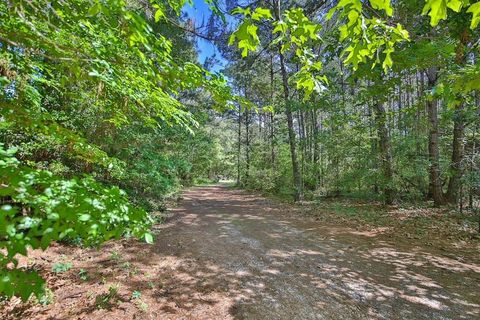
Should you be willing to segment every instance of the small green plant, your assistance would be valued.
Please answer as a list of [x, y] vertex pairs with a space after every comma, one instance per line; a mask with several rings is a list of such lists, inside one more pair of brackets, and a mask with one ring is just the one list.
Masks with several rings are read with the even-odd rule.
[[108, 292], [103, 294], [97, 295], [95, 299], [95, 304], [98, 309], [104, 309], [108, 307], [108, 306], [112, 304], [112, 300], [114, 300], [119, 297], [118, 296], [118, 285], [112, 285], [108, 287]]
[[115, 261], [117, 261], [121, 260], [121, 256], [122, 257], [120, 253], [117, 251], [112, 251], [110, 256], [110, 260], [111, 259]]
[[147, 312], [148, 310], [148, 306], [149, 308], [148, 304], [141, 300], [142, 299], [137, 299], [136, 301], [137, 307], [143, 312]]
[[139, 272], [138, 268], [136, 266], [132, 266], [132, 264], [131, 263], [127, 261], [122, 264], [121, 267], [123, 269], [127, 272], [128, 276], [137, 275]]
[[64, 263], [60, 262], [58, 262], [53, 265], [52, 270], [54, 273], [58, 273], [57, 274], [66, 272], [72, 268], [72, 263], [68, 262]]
[[83, 247], [83, 243], [82, 238], [78, 236], [72, 237], [66, 236], [62, 241], [63, 243], [68, 244], [73, 246], [82, 247]]
[[87, 281], [89, 279], [88, 272], [84, 269], [80, 269], [80, 271], [78, 273], [79, 278], [84, 281]]
[[47, 305], [51, 304], [54, 300], [54, 293], [50, 289], [46, 288], [44, 292], [40, 297], [38, 300], [38, 303], [44, 306]]
[[139, 291], [134, 291], [132, 294], [132, 299], [140, 299], [141, 297], [141, 292]]

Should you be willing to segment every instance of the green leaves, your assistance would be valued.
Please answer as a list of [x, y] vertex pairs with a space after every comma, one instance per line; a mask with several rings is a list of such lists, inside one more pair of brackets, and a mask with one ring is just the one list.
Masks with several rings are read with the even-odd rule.
[[454, 11], [457, 12], [459, 12], [464, 4], [462, 0], [449, 0], [447, 3], [447, 7], [448, 7]]
[[[150, 0], [153, 16], [148, 15], [142, 6], [122, 0], [77, 0], [73, 1], [45, 0], [0, 2], [0, 38], [4, 39], [0, 56], [0, 135], [11, 137], [8, 143], [20, 145], [21, 162], [14, 156], [15, 150], [0, 148], [0, 198], [6, 202], [0, 209], [0, 269], [11, 268], [16, 254], [26, 255], [28, 247], [45, 249], [54, 241], [65, 239], [81, 239], [82, 243], [95, 245], [109, 239], [131, 234], [152, 243], [154, 237], [146, 232], [151, 222], [146, 212], [132, 205], [123, 191], [116, 187], [108, 187], [96, 181], [121, 185], [135, 195], [134, 200], [152, 208], [162, 202], [161, 197], [180, 184], [180, 179], [188, 176], [191, 164], [168, 153], [172, 140], [182, 137], [198, 125], [189, 108], [177, 98], [186, 91], [208, 95], [205, 103], [226, 106], [232, 95], [223, 76], [207, 72], [195, 62], [184, 62], [194, 56], [191, 43], [176, 25], [176, 15], [181, 13], [185, 0]], [[251, 21], [271, 18], [270, 11], [259, 9], [250, 14]], [[4, 287], [0, 291], [18, 296], [18, 288]], [[256, 25], [245, 28], [248, 36], [256, 35]], [[216, 0], [206, 0], [212, 8], [216, 8]], [[158, 137], [169, 141], [164, 149]], [[155, 204], [146, 201], [147, 195], [155, 199]], [[172, 41], [186, 48], [173, 48]], [[8, 281], [17, 281], [12, 272]], [[167, 139], [163, 132], [172, 132]]]
[[[273, 35], [277, 35], [277, 38], [272, 42], [272, 46], [279, 45], [282, 53], [289, 51], [293, 52], [295, 56], [302, 66], [301, 70], [291, 78], [296, 82], [297, 88], [305, 91], [305, 98], [308, 98], [313, 91], [319, 92], [323, 90], [326, 82], [326, 78], [319, 74], [321, 71], [321, 62], [315, 62], [315, 56], [312, 52], [311, 47], [320, 41], [319, 33], [321, 29], [321, 25], [310, 20], [304, 13], [302, 9], [297, 9], [285, 10], [281, 20], [273, 22]], [[245, 18], [234, 33], [230, 36], [229, 45], [233, 45], [238, 40], [238, 46], [242, 51], [242, 57], [246, 57], [250, 51], [255, 51], [260, 44], [260, 40], [257, 34], [258, 29], [254, 22], [262, 19], [271, 20], [272, 16], [268, 9], [256, 8], [254, 12], [251, 12], [250, 8], [237, 8], [231, 13], [244, 14]]]
[[[21, 271], [16, 269], [12, 269], [0, 268], [0, 293], [8, 297], [19, 296], [25, 302], [33, 293], [39, 298], [44, 294], [44, 288], [45, 280], [40, 277], [37, 273]], [[1, 260], [1, 254], [0, 257]]]
[[480, 2], [476, 2], [471, 4], [470, 0], [426, 0], [426, 2], [421, 15], [426, 15], [430, 16], [430, 22], [431, 26], [437, 26], [441, 20], [446, 20], [448, 16], [448, 9], [449, 9], [455, 12], [460, 12], [463, 8], [468, 8], [465, 12], [473, 14], [470, 26], [474, 30], [480, 22]]
[[256, 51], [260, 41], [257, 34], [258, 27], [255, 25], [254, 21], [259, 21], [263, 19], [269, 20], [273, 18], [269, 9], [261, 8], [257, 8], [252, 12], [250, 8], [243, 9], [239, 7], [233, 10], [232, 9], [232, 14], [240, 14], [244, 16], [244, 20], [231, 35], [229, 39], [229, 45], [232, 45], [236, 42], [238, 42], [238, 48], [242, 50], [242, 57], [248, 56], [249, 51]]
[[315, 92], [320, 93], [326, 90], [326, 84], [328, 84], [328, 78], [324, 75], [318, 75], [311, 69], [315, 69], [318, 71], [322, 70], [320, 66], [316, 68], [306, 65], [301, 68], [300, 71], [293, 75], [292, 79], [296, 82], [296, 89], [303, 90], [304, 94], [304, 101], [307, 101], [312, 93]]
[[161, 7], [157, 5], [152, 6], [155, 8], [156, 8], [155, 15], [154, 13], [154, 18], [155, 22], [159, 22], [161, 19], [165, 18], [164, 8]]
[[80, 220], [78, 221], [82, 221], [85, 222], [89, 220], [90, 220], [91, 216], [88, 214], [83, 214], [81, 215], [80, 215], [78, 219]]
[[246, 57], [249, 51], [256, 51], [258, 46], [260, 43], [257, 33], [258, 28], [250, 19], [245, 20], [229, 38], [229, 45], [233, 45], [238, 40], [238, 48], [242, 49], [242, 54], [241, 52], [242, 57]]
[[144, 239], [146, 243], [151, 244], [152, 244], [154, 239], [153, 238], [152, 234], [149, 233], [145, 233], [144, 235]]
[[251, 18], [251, 19], [256, 21], [260, 21], [263, 19], [269, 20], [273, 18], [271, 13], [269, 9], [259, 7], [257, 8], [252, 12], [250, 8], [251, 7], [244, 8], [238, 7], [232, 10], [232, 14], [240, 14], [244, 16], [246, 18]]
[[[340, 35], [340, 40], [347, 45], [343, 52], [344, 62], [352, 65], [355, 70], [359, 65], [373, 59], [372, 68], [379, 63], [382, 63], [382, 68], [386, 71], [393, 66], [392, 54], [395, 50], [395, 46], [400, 43], [409, 40], [409, 33], [399, 24], [393, 26], [378, 18], [369, 18], [364, 15], [362, 3], [357, 0], [345, 0], [341, 2], [329, 12], [328, 18], [331, 18], [335, 12], [339, 12], [339, 16], [345, 22], [339, 27]], [[370, 1], [373, 8], [379, 10], [383, 10], [390, 17], [394, 12], [389, 0]]]
[[263, 19], [269, 20], [273, 18], [271, 13], [269, 9], [258, 7], [260, 8], [256, 8], [254, 12], [253, 12], [251, 16], [253, 20], [259, 21]]
[[[32, 292], [39, 295], [43, 280], [36, 275], [13, 269], [7, 269], [7, 264], [16, 262], [13, 257], [18, 254], [27, 255], [27, 248], [46, 248], [51, 242], [67, 238], [81, 238], [84, 244], [95, 245], [111, 238], [117, 238], [124, 234], [145, 237], [146, 242], [151, 243], [154, 239], [147, 231], [151, 221], [146, 212], [131, 205], [123, 192], [117, 187], [107, 188], [88, 177], [81, 179], [74, 178], [69, 180], [62, 179], [44, 170], [34, 169], [20, 164], [15, 158], [12, 149], [5, 150], [0, 144], [0, 191], [3, 197], [9, 197], [14, 205], [2, 205], [0, 213], [0, 248], [6, 250], [6, 255], [0, 252], [0, 276], [19, 283], [0, 283], [0, 293], [8, 296], [19, 295], [26, 300]], [[30, 285], [24, 285], [25, 281], [17, 278], [21, 274]]]
[[284, 19], [274, 23], [274, 27], [273, 34], [279, 33], [279, 37], [274, 42], [273, 44], [282, 43], [282, 51], [284, 52], [289, 49], [294, 49], [299, 48], [302, 50], [308, 45], [312, 45], [320, 40], [319, 33], [322, 28], [320, 24], [315, 23], [306, 17], [302, 9], [293, 9], [289, 10], [286, 10], [283, 16]]
[[72, 263], [68, 262], [64, 263], [60, 262], [56, 262], [52, 267], [52, 272], [57, 273], [62, 273], [66, 272], [72, 268]]
[[423, 15], [429, 14], [430, 18], [430, 23], [432, 26], [436, 26], [440, 20], [443, 20], [447, 18], [447, 8], [451, 8], [453, 10], [457, 12], [461, 9], [462, 5], [463, 5], [461, 1], [457, 0], [427, 0], [423, 9], [422, 14]]
[[393, 9], [391, 5], [390, 0], [370, 0], [370, 5], [371, 3], [372, 8], [379, 10], [384, 10], [388, 16], [392, 16], [393, 12]]
[[308, 100], [313, 91], [319, 93], [325, 90], [325, 86], [327, 83], [327, 78], [322, 73], [322, 65], [321, 61], [315, 61], [319, 58], [313, 52], [312, 48], [321, 43], [321, 39], [319, 35], [322, 28], [320, 24], [315, 23], [306, 17], [302, 9], [286, 10], [283, 16], [283, 20], [275, 22], [273, 33], [280, 34], [272, 44], [279, 44], [282, 53], [289, 52], [293, 52], [295, 59], [300, 63], [301, 69], [290, 78], [295, 83], [296, 88], [304, 92], [304, 100]]
[[100, 2], [96, 2], [95, 5], [94, 5], [88, 10], [87, 15], [90, 16], [95, 16], [102, 11], [102, 6]]
[[480, 22], [480, 2], [478, 2], [473, 4], [468, 8], [467, 12], [473, 14], [471, 22], [471, 28], [473, 29], [477, 27]]

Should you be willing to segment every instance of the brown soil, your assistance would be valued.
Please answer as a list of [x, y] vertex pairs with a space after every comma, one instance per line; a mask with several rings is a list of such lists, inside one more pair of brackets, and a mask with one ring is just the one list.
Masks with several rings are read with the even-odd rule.
[[[31, 302], [23, 304], [16, 299], [0, 304], [0, 319], [480, 319], [480, 257], [474, 256], [461, 260], [455, 259], [455, 252], [444, 253], [430, 248], [395, 242], [381, 233], [363, 232], [294, 214], [281, 205], [266, 199], [222, 186], [190, 188], [168, 222], [157, 227], [155, 245], [142, 244], [132, 240], [114, 241], [108, 243], [99, 250], [69, 247], [57, 245], [44, 252], [34, 251], [24, 264], [33, 265], [48, 279], [48, 284], [54, 295], [54, 302], [45, 306]], [[57, 274], [51, 272], [52, 264], [69, 260], [73, 265], [72, 270]], [[89, 278], [82, 280], [78, 275], [79, 269], [84, 269]], [[118, 288], [110, 297], [106, 298], [110, 288]], [[135, 290], [142, 295], [133, 297]]]

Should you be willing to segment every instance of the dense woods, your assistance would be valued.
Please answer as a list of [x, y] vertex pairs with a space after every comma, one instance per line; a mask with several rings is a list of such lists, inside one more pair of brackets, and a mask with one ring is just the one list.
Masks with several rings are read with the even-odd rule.
[[[480, 33], [480, 2], [465, 0], [445, 0], [237, 1], [205, 1], [210, 9], [204, 21], [184, 14], [185, 0], [95, 0], [50, 1], [0, 0], [0, 211], [0, 294], [27, 298], [32, 294], [42, 295], [44, 281], [33, 271], [16, 269], [16, 254], [27, 255], [27, 248], [47, 248], [54, 240], [92, 246], [114, 237], [135, 236], [149, 243], [154, 240], [149, 228], [155, 221], [151, 214], [164, 208], [164, 200], [185, 186], [224, 179], [235, 180], [238, 186], [280, 196], [293, 201], [321, 201], [326, 197], [352, 197], [391, 204], [427, 202], [433, 206], [448, 205], [474, 215], [478, 211], [480, 194]], [[196, 48], [200, 39], [213, 45], [218, 55], [200, 62]], [[221, 72], [211, 71], [214, 66], [221, 66]]]
[[[319, 34], [323, 41], [312, 49], [321, 56], [322, 72], [328, 80], [328, 84], [316, 84], [321, 92], [306, 98], [298, 86], [283, 85], [283, 71], [287, 69], [287, 77], [294, 78], [302, 67], [298, 57], [288, 58], [284, 69], [282, 60], [286, 59], [267, 43], [260, 56], [254, 54], [229, 66], [228, 73], [243, 96], [255, 102], [258, 109], [247, 109], [235, 114], [241, 134], [237, 142], [241, 145], [240, 182], [247, 186], [268, 191], [292, 193], [292, 188], [285, 189], [293, 180], [297, 199], [303, 195], [309, 199], [322, 195], [356, 194], [371, 197], [381, 194], [386, 204], [404, 200], [433, 200], [436, 205], [461, 203], [473, 207], [478, 190], [478, 130], [479, 120], [478, 97], [472, 86], [477, 54], [478, 33], [471, 28], [468, 14], [450, 12], [451, 20], [433, 29], [428, 19], [420, 16], [424, 3], [413, 1], [402, 1], [395, 4], [395, 14], [391, 19], [409, 31], [409, 41], [401, 42], [391, 56], [394, 65], [386, 71], [376, 60], [367, 61], [354, 70], [345, 66], [342, 58], [345, 48], [338, 43], [337, 25], [323, 15], [329, 8], [329, 4], [305, 8], [305, 12], [324, 27]], [[268, 40], [268, 28], [264, 31]], [[293, 160], [287, 158], [289, 151]]]

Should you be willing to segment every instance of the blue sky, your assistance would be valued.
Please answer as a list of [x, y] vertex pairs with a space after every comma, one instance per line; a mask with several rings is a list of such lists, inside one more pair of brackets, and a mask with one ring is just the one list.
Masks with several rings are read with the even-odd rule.
[[[196, 39], [198, 54], [199, 52], [199, 61], [203, 64], [207, 58], [213, 56], [215, 53], [217, 58], [221, 62], [216, 64], [211, 68], [211, 71], [220, 71], [227, 61], [222, 58], [220, 53], [214, 44], [204, 39], [197, 37]], [[207, 4], [202, 0], [193, 0], [193, 6], [189, 5], [188, 3], [184, 6], [182, 11], [187, 14], [189, 18], [193, 18], [196, 26], [200, 26], [204, 21], [206, 24], [210, 16], [211, 12]]]

